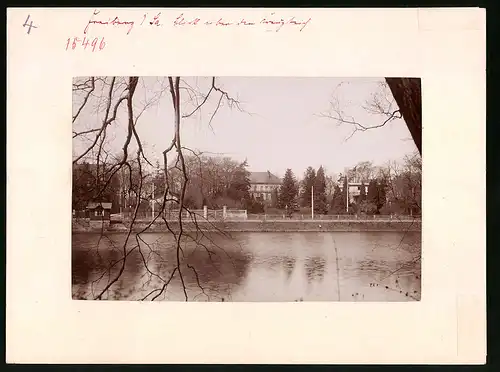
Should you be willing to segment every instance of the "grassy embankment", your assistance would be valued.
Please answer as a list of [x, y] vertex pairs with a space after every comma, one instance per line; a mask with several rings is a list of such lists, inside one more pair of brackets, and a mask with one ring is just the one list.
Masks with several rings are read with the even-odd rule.
[[[220, 230], [230, 232], [323, 232], [346, 231], [421, 231], [421, 220], [366, 220], [332, 220], [328, 221], [324, 220], [296, 220], [252, 221], [248, 220], [240, 221], [218, 221], [210, 222], [202, 221], [198, 222], [198, 227], [205, 231], [216, 230]], [[73, 223], [73, 231], [80, 232], [99, 232], [103, 228], [97, 227], [91, 227], [84, 222], [79, 223]], [[169, 231], [162, 220], [159, 220], [148, 228], [148, 232], [156, 232]], [[105, 229], [109, 232], [114, 232], [127, 231], [128, 227], [127, 223], [114, 223]], [[136, 221], [134, 225], [134, 231], [140, 231], [149, 225], [149, 221]], [[183, 231], [193, 231], [197, 228], [193, 222], [183, 221]], [[179, 230], [179, 221], [169, 221], [169, 227], [175, 231]]]

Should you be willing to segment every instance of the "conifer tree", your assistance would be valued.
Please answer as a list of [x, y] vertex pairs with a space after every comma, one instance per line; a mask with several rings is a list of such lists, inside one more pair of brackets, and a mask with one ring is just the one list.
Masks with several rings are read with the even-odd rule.
[[321, 214], [326, 214], [328, 210], [326, 192], [326, 179], [324, 169], [321, 165], [316, 174], [314, 182], [314, 187], [313, 191], [314, 197], [314, 211]]
[[304, 177], [301, 183], [300, 202], [301, 207], [311, 207], [311, 189], [314, 184], [316, 176], [316, 172], [313, 167], [309, 166], [304, 173]]
[[331, 204], [331, 213], [334, 214], [344, 214], [346, 211], [346, 207], [345, 202], [346, 200], [343, 194], [343, 193], [338, 185], [337, 184], [334, 188], [333, 196]]
[[279, 195], [279, 202], [280, 208], [286, 208], [290, 213], [298, 209], [297, 197], [298, 195], [298, 187], [296, 179], [291, 169], [289, 167], [285, 173], [280, 190]]

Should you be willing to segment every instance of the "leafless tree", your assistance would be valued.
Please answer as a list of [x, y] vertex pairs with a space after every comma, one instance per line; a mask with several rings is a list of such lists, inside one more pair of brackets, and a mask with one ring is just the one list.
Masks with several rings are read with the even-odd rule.
[[402, 161], [388, 161], [385, 166], [381, 167], [379, 171], [379, 177], [384, 179], [387, 190], [387, 197], [389, 202], [394, 205], [397, 205], [405, 211], [403, 212], [411, 215], [415, 213], [421, 214], [421, 199], [422, 177], [422, 163], [420, 155], [417, 153], [406, 155]]
[[380, 116], [380, 123], [373, 125], [367, 125], [346, 112], [345, 108], [346, 104], [340, 100], [339, 89], [346, 83], [342, 82], [335, 89], [332, 96], [329, 109], [325, 112], [321, 113], [320, 116], [334, 120], [339, 124], [345, 124], [350, 125], [354, 128], [347, 139], [351, 138], [356, 132], [363, 132], [374, 129], [380, 128], [397, 119], [403, 119], [407, 126], [414, 142], [420, 154], [422, 153], [421, 147], [422, 129], [421, 83], [419, 78], [387, 78], [379, 83], [379, 90], [372, 95], [362, 106], [367, 113]]
[[371, 161], [363, 161], [358, 163], [353, 167], [347, 170], [347, 177], [350, 182], [364, 182], [367, 184], [371, 180], [375, 173], [375, 168]]
[[[185, 278], [186, 270], [193, 273], [198, 287], [203, 294], [207, 295], [200, 282], [197, 268], [190, 263], [184, 249], [187, 240], [195, 243], [195, 248], [200, 247], [204, 250], [210, 259], [216, 254], [215, 249], [223, 250], [207, 233], [208, 229], [215, 230], [225, 236], [229, 236], [208, 220], [203, 221], [209, 228], [202, 228], [199, 222], [204, 219], [190, 210], [185, 204], [186, 192], [190, 177], [185, 152], [193, 155], [194, 151], [183, 145], [181, 134], [182, 120], [197, 114], [212, 97], [217, 102], [215, 108], [210, 116], [209, 125], [223, 104], [243, 110], [239, 101], [218, 85], [215, 77], [211, 78], [208, 90], [205, 94], [179, 77], [168, 77], [158, 81], [151, 97], [146, 97], [141, 102], [136, 87], [146, 84], [141, 77], [87, 77], [74, 79], [73, 88], [73, 139], [86, 144], [83, 150], [74, 155], [73, 166], [78, 165], [80, 161], [91, 160], [95, 165], [98, 180], [92, 189], [92, 198], [98, 200], [108, 190], [114, 179], [119, 178], [121, 185], [126, 185], [127, 189], [120, 191], [133, 199], [134, 208], [127, 230], [124, 242], [118, 247], [113, 246], [113, 252], [118, 252], [119, 256], [104, 266], [102, 272], [92, 283], [92, 288], [103, 280], [107, 282], [93, 295], [93, 299], [103, 299], [113, 286], [117, 286], [125, 270], [127, 261], [132, 253], [139, 253], [148, 280], [146, 284], [154, 282], [156, 286], [141, 299], [155, 300], [163, 294], [175, 276], [180, 280], [185, 300], [189, 299]], [[160, 207], [152, 220], [144, 226], [137, 224], [140, 205], [149, 197], [146, 187], [148, 174], [146, 170], [155, 168], [145, 152], [143, 143], [137, 127], [143, 113], [169, 93], [173, 110], [173, 118], [161, 125], [174, 125], [174, 133], [169, 145], [162, 150], [164, 186]], [[175, 241], [175, 263], [167, 276], [152, 267], [150, 261], [151, 256], [160, 254], [142, 238], [141, 234], [151, 229], [160, 220]], [[107, 148], [110, 131], [115, 133], [121, 129], [125, 134], [121, 155], [112, 154]], [[165, 207], [172, 203], [177, 205], [178, 216], [175, 224], [165, 218]], [[95, 122], [99, 119], [98, 125], [79, 122], [85, 109], [92, 114]], [[189, 224], [194, 227], [194, 232], [185, 228], [186, 223], [183, 218], [186, 213], [189, 217]], [[172, 170], [177, 170], [181, 176], [175, 180], [171, 180]], [[178, 197], [172, 197], [171, 188], [176, 188]], [[181, 92], [185, 92], [187, 99], [183, 102]], [[210, 241], [210, 246], [202, 242], [203, 239]], [[111, 241], [103, 232], [102, 237]], [[123, 111], [127, 114], [119, 115]]]

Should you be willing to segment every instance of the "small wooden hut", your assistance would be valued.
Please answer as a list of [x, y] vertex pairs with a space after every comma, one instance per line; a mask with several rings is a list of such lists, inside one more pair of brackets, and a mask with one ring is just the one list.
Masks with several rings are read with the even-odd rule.
[[112, 204], [111, 202], [91, 202], [86, 206], [87, 216], [91, 221], [110, 221], [111, 210]]

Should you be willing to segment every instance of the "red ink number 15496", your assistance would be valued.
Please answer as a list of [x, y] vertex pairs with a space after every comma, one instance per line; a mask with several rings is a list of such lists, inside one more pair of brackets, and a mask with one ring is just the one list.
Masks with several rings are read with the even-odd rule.
[[81, 39], [77, 37], [72, 37], [74, 38], [68, 38], [67, 41], [66, 50], [70, 49], [74, 50], [78, 47], [82, 47], [86, 50], [87, 48], [91, 48], [92, 52], [95, 52], [97, 50], [103, 50], [106, 44], [104, 40], [104, 37], [100, 39], [96, 38], [92, 40], [86, 37], [82, 39]]

